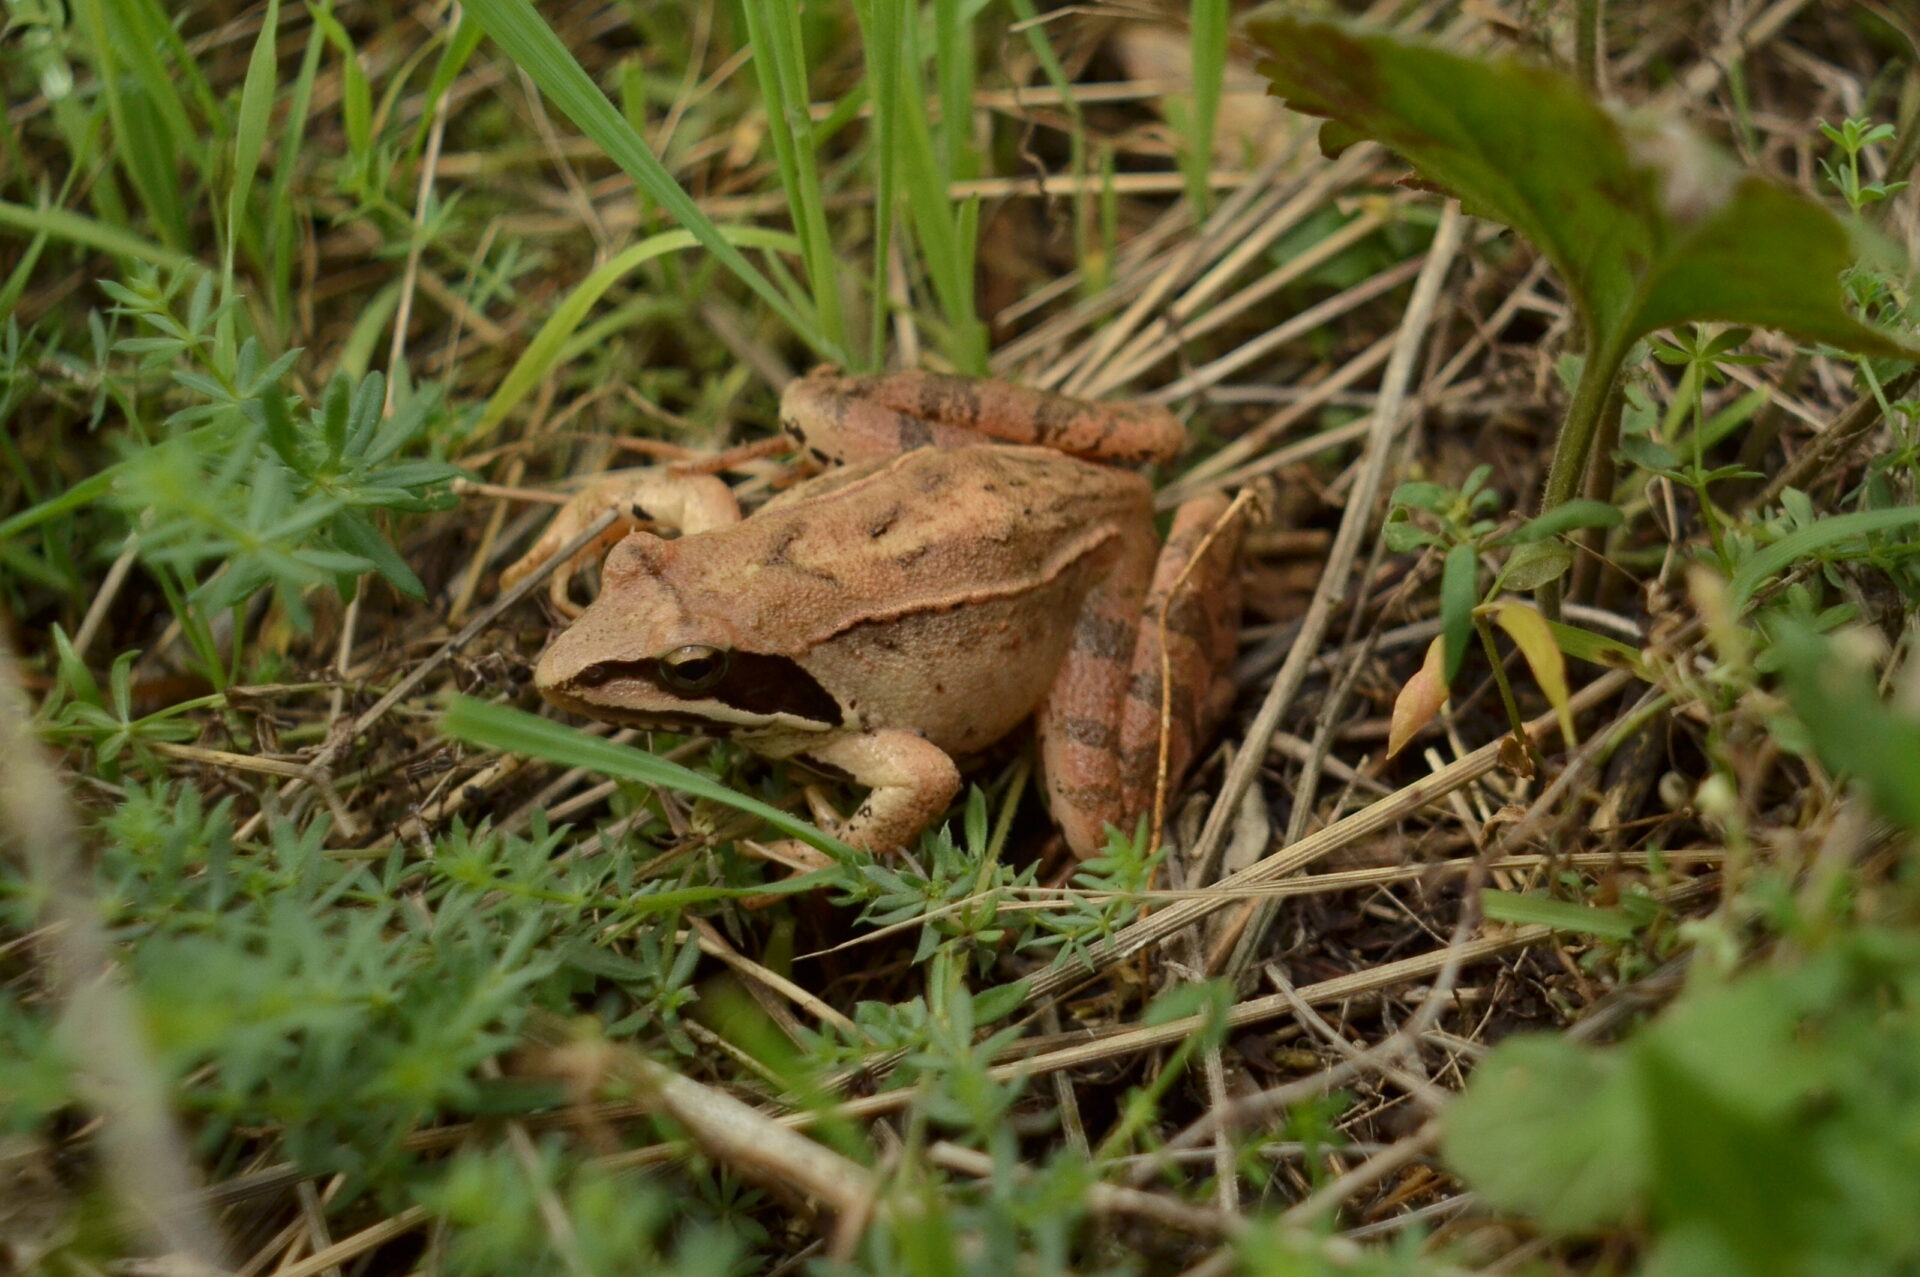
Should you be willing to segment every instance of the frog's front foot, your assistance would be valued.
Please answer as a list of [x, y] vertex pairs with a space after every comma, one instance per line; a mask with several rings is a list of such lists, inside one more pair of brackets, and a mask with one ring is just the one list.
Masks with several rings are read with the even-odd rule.
[[868, 731], [835, 739], [805, 753], [805, 758], [870, 788], [869, 795], [841, 829], [841, 839], [855, 848], [876, 853], [903, 849], [945, 810], [960, 788], [960, 776], [953, 758], [918, 733], [904, 730]]

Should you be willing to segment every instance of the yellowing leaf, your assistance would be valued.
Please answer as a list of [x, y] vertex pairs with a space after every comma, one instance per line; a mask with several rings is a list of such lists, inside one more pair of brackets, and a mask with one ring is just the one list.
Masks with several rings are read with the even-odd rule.
[[1528, 605], [1512, 601], [1502, 601], [1491, 608], [1493, 619], [1513, 640], [1527, 662], [1537, 683], [1555, 711], [1566, 743], [1571, 748], [1576, 742], [1564, 657], [1555, 640], [1551, 626], [1540, 613]]
[[1387, 758], [1392, 758], [1415, 736], [1431, 722], [1447, 698], [1448, 686], [1445, 674], [1445, 638], [1439, 635], [1430, 644], [1421, 667], [1406, 683], [1396, 698], [1391, 715]]

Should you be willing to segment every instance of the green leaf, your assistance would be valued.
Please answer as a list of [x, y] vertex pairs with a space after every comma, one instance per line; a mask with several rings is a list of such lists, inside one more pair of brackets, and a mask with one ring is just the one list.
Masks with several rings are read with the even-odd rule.
[[1622, 512], [1610, 503], [1580, 498], [1564, 503], [1530, 520], [1498, 539], [1497, 543], [1532, 543], [1576, 529], [1619, 526], [1624, 520]]
[[1443, 1135], [1444, 1158], [1497, 1208], [1529, 1213], [1547, 1228], [1562, 1231], [1586, 1230], [1610, 1223], [1631, 1211], [1645, 1194], [1651, 1159], [1650, 1137], [1633, 1080], [1619, 1052], [1592, 1052], [1556, 1036], [1525, 1035], [1502, 1042], [1480, 1063], [1463, 1094], [1445, 1111]]
[[1548, 622], [1538, 610], [1516, 601], [1505, 600], [1489, 606], [1494, 620], [1519, 647], [1537, 683], [1555, 711], [1567, 746], [1571, 748], [1577, 743], [1563, 656], [1556, 642]]
[[1528, 894], [1521, 894], [1484, 888], [1480, 894], [1482, 912], [1488, 920], [1520, 925], [1544, 925], [1554, 929], [1619, 941], [1631, 940], [1636, 931], [1635, 923], [1625, 911], [1600, 908]]
[[1548, 627], [1558, 648], [1568, 656], [1610, 668], [1630, 669], [1643, 679], [1649, 677], [1640, 650], [1622, 642], [1586, 629], [1558, 622], [1548, 622]]
[[779, 188], [787, 197], [790, 219], [796, 231], [808, 285], [828, 343], [845, 346], [844, 322], [840, 305], [838, 271], [829, 229], [816, 154], [817, 145], [809, 111], [811, 99], [800, 5], [749, 3], [741, 7], [768, 123], [767, 135], [772, 144], [780, 177]]
[[1268, 54], [1259, 68], [1296, 110], [1325, 116], [1397, 152], [1426, 178], [1451, 191], [1474, 213], [1503, 222], [1532, 240], [1558, 269], [1589, 332], [1589, 351], [1622, 351], [1637, 335], [1691, 319], [1763, 325], [1865, 354], [1912, 358], [1915, 348], [1852, 317], [1839, 278], [1855, 257], [1847, 228], [1830, 212], [1791, 188], [1742, 172], [1733, 160], [1678, 120], [1648, 115], [1622, 119], [1589, 97], [1572, 76], [1515, 59], [1474, 58], [1336, 23], [1302, 19], [1276, 4], [1249, 19], [1249, 32]]
[[426, 598], [426, 588], [406, 562], [364, 515], [353, 509], [347, 509], [335, 514], [329, 530], [345, 549], [362, 557], [373, 565], [374, 570], [407, 596], [418, 599]]
[[1438, 515], [1448, 510], [1454, 501], [1454, 493], [1443, 485], [1425, 481], [1409, 481], [1398, 485], [1391, 495], [1390, 504], [1397, 506], [1408, 506]]
[[972, 1000], [972, 1012], [977, 1023], [983, 1025], [990, 1024], [1013, 1013], [1025, 1003], [1030, 983], [1027, 979], [995, 986], [974, 994]]
[[1501, 574], [1500, 587], [1523, 592], [1532, 590], [1563, 575], [1572, 566], [1572, 552], [1562, 543], [1551, 539], [1521, 545], [1509, 558]]
[[1792, 532], [1753, 554], [1740, 564], [1729, 585], [1729, 604], [1736, 612], [1742, 609], [1765, 580], [1798, 560], [1857, 537], [1920, 523], [1920, 506], [1906, 506], [1832, 516]]
[[1857, 777], [1877, 810], [1910, 831], [1920, 832], [1920, 719], [1896, 712], [1880, 697], [1872, 669], [1836, 658], [1832, 642], [1797, 624], [1779, 623], [1774, 648], [1781, 659], [1786, 694], [1823, 764], [1834, 773]]
[[123, 228], [62, 208], [33, 208], [0, 200], [0, 228], [10, 228], [34, 235], [41, 235], [173, 271], [198, 270], [203, 268], [190, 256], [143, 238]]
[[234, 145], [234, 173], [228, 205], [227, 268], [231, 271], [232, 251], [241, 234], [246, 206], [252, 194], [270, 120], [277, 83], [277, 46], [280, 0], [269, 0], [248, 64], [240, 98]]
[[1382, 527], [1382, 541], [1392, 553], [1403, 553], [1418, 548], [1437, 547], [1443, 544], [1442, 538], [1436, 533], [1420, 527], [1403, 519], [1390, 518]]
[[1621, 438], [1617, 451], [1621, 458], [1640, 469], [1657, 473], [1675, 472], [1682, 463], [1682, 458], [1678, 451], [1645, 435], [1630, 435]]

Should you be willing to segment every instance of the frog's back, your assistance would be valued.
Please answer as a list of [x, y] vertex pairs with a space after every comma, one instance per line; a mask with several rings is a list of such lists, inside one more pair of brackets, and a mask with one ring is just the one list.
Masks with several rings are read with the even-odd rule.
[[1010, 598], [1047, 595], [1051, 605], [1076, 602], [1088, 573], [1097, 570], [1121, 526], [1151, 526], [1150, 489], [1139, 476], [1037, 448], [998, 446], [952, 450], [922, 449], [825, 475], [722, 533], [682, 537], [664, 570], [685, 606], [721, 610], [731, 617], [744, 645], [767, 643], [770, 649], [819, 643], [853, 627]]

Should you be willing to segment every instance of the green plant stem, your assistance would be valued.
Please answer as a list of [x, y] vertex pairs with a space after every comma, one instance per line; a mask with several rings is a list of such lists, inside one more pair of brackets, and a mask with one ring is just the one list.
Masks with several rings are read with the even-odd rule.
[[[1604, 404], [1583, 494], [1589, 499], [1614, 504], [1619, 471], [1614, 456], [1617, 447], [1624, 404], [1623, 387], [1617, 377]], [[1576, 557], [1568, 594], [1571, 599], [1591, 601], [1597, 589], [1608, 530], [1602, 526], [1585, 529], [1579, 539], [1580, 552]]]
[[1525, 728], [1526, 720], [1522, 717], [1505, 671], [1504, 663], [1498, 651], [1490, 626], [1484, 616], [1476, 610], [1473, 616], [1473, 622], [1487, 657], [1507, 716], [1512, 737], [1521, 743], [1537, 771], [1544, 771], [1546, 761]]
[[[1890, 185], [1906, 180], [1920, 158], [1920, 75], [1910, 70], [1897, 126], [1895, 149], [1888, 157], [1882, 181]], [[1884, 222], [1894, 206], [1895, 200], [1887, 199], [1878, 202], [1869, 212], [1869, 219], [1877, 224]]]
[[1576, 73], [1581, 83], [1589, 92], [1599, 95], [1604, 90], [1600, 80], [1601, 50], [1603, 46], [1602, 33], [1605, 14], [1605, 0], [1577, 0], [1575, 20], [1575, 51]]
[[[1566, 418], [1559, 433], [1539, 511], [1544, 514], [1571, 500], [1582, 487], [1596, 434], [1624, 354], [1624, 344], [1616, 341], [1597, 345], [1587, 354]], [[1540, 585], [1536, 595], [1543, 612], [1551, 619], [1557, 619], [1561, 591], [1557, 579]]]

